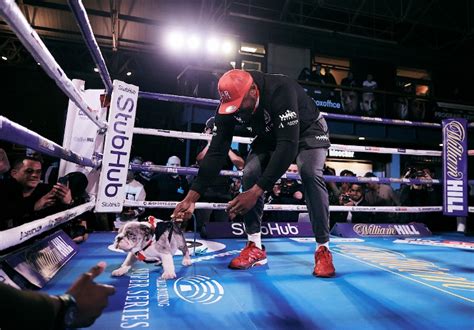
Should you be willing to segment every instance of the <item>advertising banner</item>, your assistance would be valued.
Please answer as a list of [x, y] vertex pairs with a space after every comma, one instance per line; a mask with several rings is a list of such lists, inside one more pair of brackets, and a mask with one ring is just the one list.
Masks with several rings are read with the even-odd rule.
[[[261, 228], [262, 238], [279, 237], [313, 237], [314, 235], [312, 229], [311, 223], [307, 222], [263, 222]], [[245, 232], [245, 225], [239, 222], [233, 223], [214, 223], [210, 222], [206, 227], [208, 238], [246, 238], [247, 234]]]
[[125, 195], [125, 183], [128, 170], [136, 111], [139, 87], [116, 80], [114, 80], [108, 125], [105, 142], [101, 173], [100, 175], [96, 208], [96, 212], [121, 212]]
[[399, 224], [381, 223], [376, 224], [360, 223], [356, 224], [352, 223], [336, 223], [331, 231], [331, 235], [342, 237], [423, 237], [432, 235], [431, 231], [422, 223]]
[[443, 150], [442, 154], [443, 164], [443, 214], [450, 216], [468, 216], [468, 184], [467, 161], [467, 120], [460, 118], [454, 118], [452, 119], [446, 119], [442, 121]]

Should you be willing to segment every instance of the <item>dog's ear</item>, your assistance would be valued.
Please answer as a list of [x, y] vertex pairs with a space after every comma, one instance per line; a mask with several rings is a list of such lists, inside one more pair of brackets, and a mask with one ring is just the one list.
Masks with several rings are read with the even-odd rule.
[[151, 227], [148, 223], [140, 223], [140, 229], [143, 233], [143, 235], [146, 240], [150, 239], [153, 235], [153, 231]]

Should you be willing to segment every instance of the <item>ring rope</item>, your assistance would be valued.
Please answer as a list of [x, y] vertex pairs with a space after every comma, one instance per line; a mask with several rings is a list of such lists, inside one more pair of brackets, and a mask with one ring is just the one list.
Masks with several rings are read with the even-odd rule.
[[[442, 152], [435, 150], [418, 150], [414, 149], [392, 148], [353, 145], [331, 144], [330, 150], [348, 151], [372, 153], [401, 154], [423, 156], [441, 156]], [[170, 130], [143, 128], [133, 128], [133, 134], [177, 138], [182, 139], [201, 140], [205, 140], [209, 141], [213, 138], [211, 134], [188, 132]], [[253, 138], [243, 137], [233, 137], [233, 142], [248, 144], [252, 143]]]
[[[333, 211], [370, 212], [375, 212], [390, 213], [394, 212], [401, 213], [442, 212], [442, 206], [412, 206], [408, 207], [400, 206], [344, 206], [330, 205], [328, 210]], [[156, 208], [163, 209], [174, 209], [179, 202], [175, 201], [142, 201], [124, 200], [124, 206], [131, 207]], [[276, 204], [264, 204], [264, 211], [307, 211], [306, 205]], [[195, 203], [196, 209], [224, 210], [228, 208], [228, 203], [210, 203], [198, 202]]]
[[31, 148], [39, 152], [52, 156], [61, 158], [77, 164], [89, 167], [97, 167], [99, 161], [83, 157], [72, 151], [64, 148], [52, 141], [0, 115], [0, 139], [15, 143], [21, 144]]
[[32, 221], [19, 226], [2, 231], [2, 238], [0, 241], [0, 251], [1, 251], [24, 242], [29, 239], [54, 228], [74, 218], [87, 211], [94, 209], [95, 205], [95, 198], [92, 197], [90, 201], [67, 210], [50, 215], [44, 218]]
[[89, 107], [78, 89], [74, 85], [56, 61], [37, 33], [28, 22], [15, 2], [10, 0], [0, 0], [0, 14], [15, 33], [24, 46], [35, 59], [35, 60], [41, 64], [41, 68], [55, 81], [58, 86], [76, 105], [82, 111], [100, 128], [102, 133], [106, 130], [107, 124], [100, 122], [98, 117]]
[[[396, 178], [361, 177], [322, 175], [326, 182], [338, 182], [361, 183], [366, 183], [370, 182], [391, 184], [392, 183], [419, 184], [443, 184], [439, 179], [418, 179]], [[188, 167], [177, 167], [158, 165], [140, 165], [130, 164], [129, 169], [133, 171], [141, 171], [172, 174], [197, 176], [199, 170], [198, 168]], [[220, 170], [220, 176], [243, 177], [243, 171]], [[280, 178], [286, 178], [296, 180], [300, 180], [301, 178], [299, 174], [290, 173], [286, 173]]]
[[111, 78], [103, 57], [97, 42], [94, 36], [86, 10], [81, 0], [69, 0], [68, 2], [72, 12], [76, 20], [94, 62], [99, 71], [100, 76], [103, 82], [106, 89], [106, 93], [109, 94], [112, 92], [113, 86]]

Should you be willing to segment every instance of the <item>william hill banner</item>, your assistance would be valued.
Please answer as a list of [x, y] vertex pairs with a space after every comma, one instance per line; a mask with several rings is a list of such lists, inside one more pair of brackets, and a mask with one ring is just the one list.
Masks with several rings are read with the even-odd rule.
[[451, 216], [468, 216], [468, 195], [467, 150], [467, 119], [457, 118], [455, 119], [446, 119], [442, 121], [443, 133], [443, 153], [442, 157], [443, 161], [443, 214]]

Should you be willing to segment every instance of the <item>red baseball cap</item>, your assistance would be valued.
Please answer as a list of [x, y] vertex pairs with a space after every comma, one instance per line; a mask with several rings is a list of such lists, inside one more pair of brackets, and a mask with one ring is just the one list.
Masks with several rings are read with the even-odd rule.
[[250, 89], [253, 82], [252, 76], [248, 72], [241, 70], [235, 69], [227, 72], [219, 79], [218, 88], [221, 103], [218, 110], [218, 114], [232, 114], [239, 110], [243, 99]]

